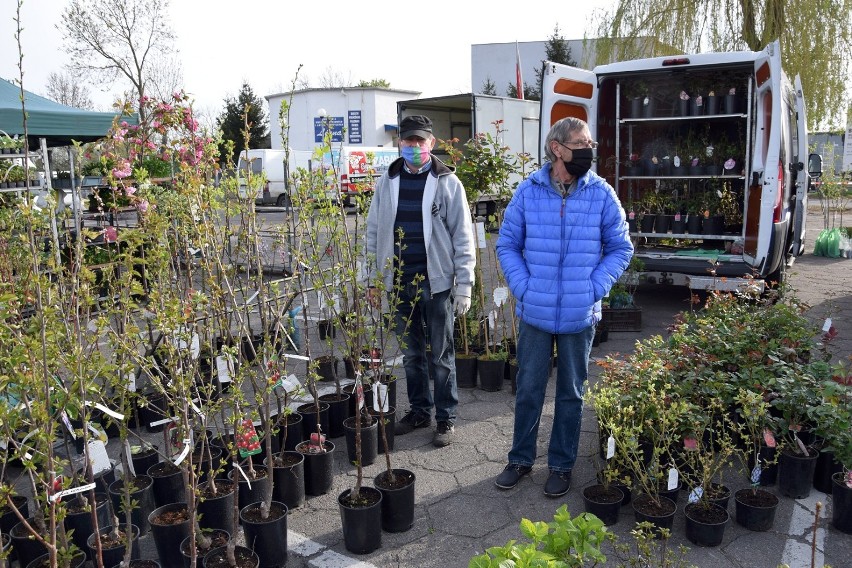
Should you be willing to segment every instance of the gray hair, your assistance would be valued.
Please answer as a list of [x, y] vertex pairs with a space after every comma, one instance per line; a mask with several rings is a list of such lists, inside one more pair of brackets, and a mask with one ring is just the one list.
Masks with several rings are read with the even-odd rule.
[[544, 151], [546, 156], [549, 161], [554, 162], [557, 158], [551, 148], [551, 142], [555, 141], [563, 143], [570, 139], [572, 133], [581, 132], [589, 127], [587, 123], [579, 118], [571, 117], [565, 117], [556, 122], [551, 128], [547, 135], [544, 146]]

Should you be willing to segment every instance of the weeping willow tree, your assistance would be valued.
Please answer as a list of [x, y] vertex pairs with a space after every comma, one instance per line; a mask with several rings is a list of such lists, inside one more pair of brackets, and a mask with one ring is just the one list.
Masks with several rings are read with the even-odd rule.
[[850, 72], [852, 56], [852, 0], [616, 0], [613, 8], [599, 11], [590, 24], [590, 31], [600, 39], [595, 41], [596, 63], [604, 63], [653, 56], [714, 51], [761, 50], [777, 38], [780, 42], [783, 67], [791, 77], [800, 75], [806, 96], [809, 128], [838, 127], [845, 123], [850, 94]]

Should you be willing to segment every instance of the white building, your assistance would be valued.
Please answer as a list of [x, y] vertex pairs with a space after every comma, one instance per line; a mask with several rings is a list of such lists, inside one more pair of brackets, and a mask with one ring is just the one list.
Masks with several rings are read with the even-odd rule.
[[380, 146], [394, 147], [396, 143], [398, 133], [397, 116], [397, 102], [419, 97], [420, 91], [415, 91], [366, 87], [347, 87], [343, 88], [311, 88], [265, 96], [269, 105], [271, 144], [272, 149], [280, 149], [284, 147], [279, 118], [281, 101], [290, 102], [289, 118], [288, 147], [297, 150], [311, 150], [320, 145], [325, 128], [331, 128], [334, 144], [369, 147]]

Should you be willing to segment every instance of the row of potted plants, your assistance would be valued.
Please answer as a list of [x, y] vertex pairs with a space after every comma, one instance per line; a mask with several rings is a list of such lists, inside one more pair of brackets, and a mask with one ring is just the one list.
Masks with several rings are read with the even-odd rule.
[[[829, 484], [816, 479], [817, 487], [833, 495], [833, 526], [846, 533], [852, 532], [852, 510], [848, 507], [852, 485], [852, 391], [848, 363], [832, 363], [818, 332], [803, 314], [804, 307], [790, 293], [771, 301], [725, 294], [712, 294], [703, 310], [686, 314], [673, 326], [668, 339], [658, 336], [638, 342], [632, 356], [606, 358], [599, 382], [589, 389], [588, 396], [596, 411], [601, 441], [599, 486], [583, 491], [588, 500], [609, 500], [614, 506], [601, 510], [596, 502], [589, 506], [608, 523], [617, 521], [618, 509], [637, 490], [633, 503], [637, 521], [645, 519], [661, 527], [671, 528], [680, 492], [685, 489], [686, 536], [703, 547], [721, 544], [728, 516], [728, 498], [735, 498], [737, 522], [753, 531], [770, 529], [779, 497], [761, 486], [776, 484], [782, 496], [805, 498], [814, 486], [817, 461], [823, 455]], [[733, 473], [744, 476], [752, 486], [732, 494], [724, 480]]]

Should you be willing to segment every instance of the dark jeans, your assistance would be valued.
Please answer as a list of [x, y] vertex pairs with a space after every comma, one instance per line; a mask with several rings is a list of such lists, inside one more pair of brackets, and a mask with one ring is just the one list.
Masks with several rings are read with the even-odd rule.
[[[454, 424], [458, 402], [453, 337], [453, 304], [450, 290], [431, 295], [428, 282], [423, 281], [417, 286], [410, 284], [404, 286], [400, 293], [395, 315], [396, 332], [401, 345], [406, 378], [407, 390], [411, 411], [429, 416], [434, 405], [436, 421]], [[431, 358], [434, 374], [434, 399], [429, 383], [429, 370], [426, 358], [426, 345], [431, 345]], [[424, 322], [428, 335], [424, 333]]]
[[517, 376], [513, 444], [508, 456], [509, 464], [532, 466], [536, 456], [537, 437], [547, 384], [551, 371], [551, 359], [553, 340], [555, 336], [558, 359], [554, 416], [548, 451], [548, 467], [555, 471], [567, 471], [572, 469], [576, 460], [580, 431], [585, 383], [588, 375], [588, 362], [595, 328], [592, 326], [578, 333], [554, 335], [521, 322], [517, 350], [519, 371]]

